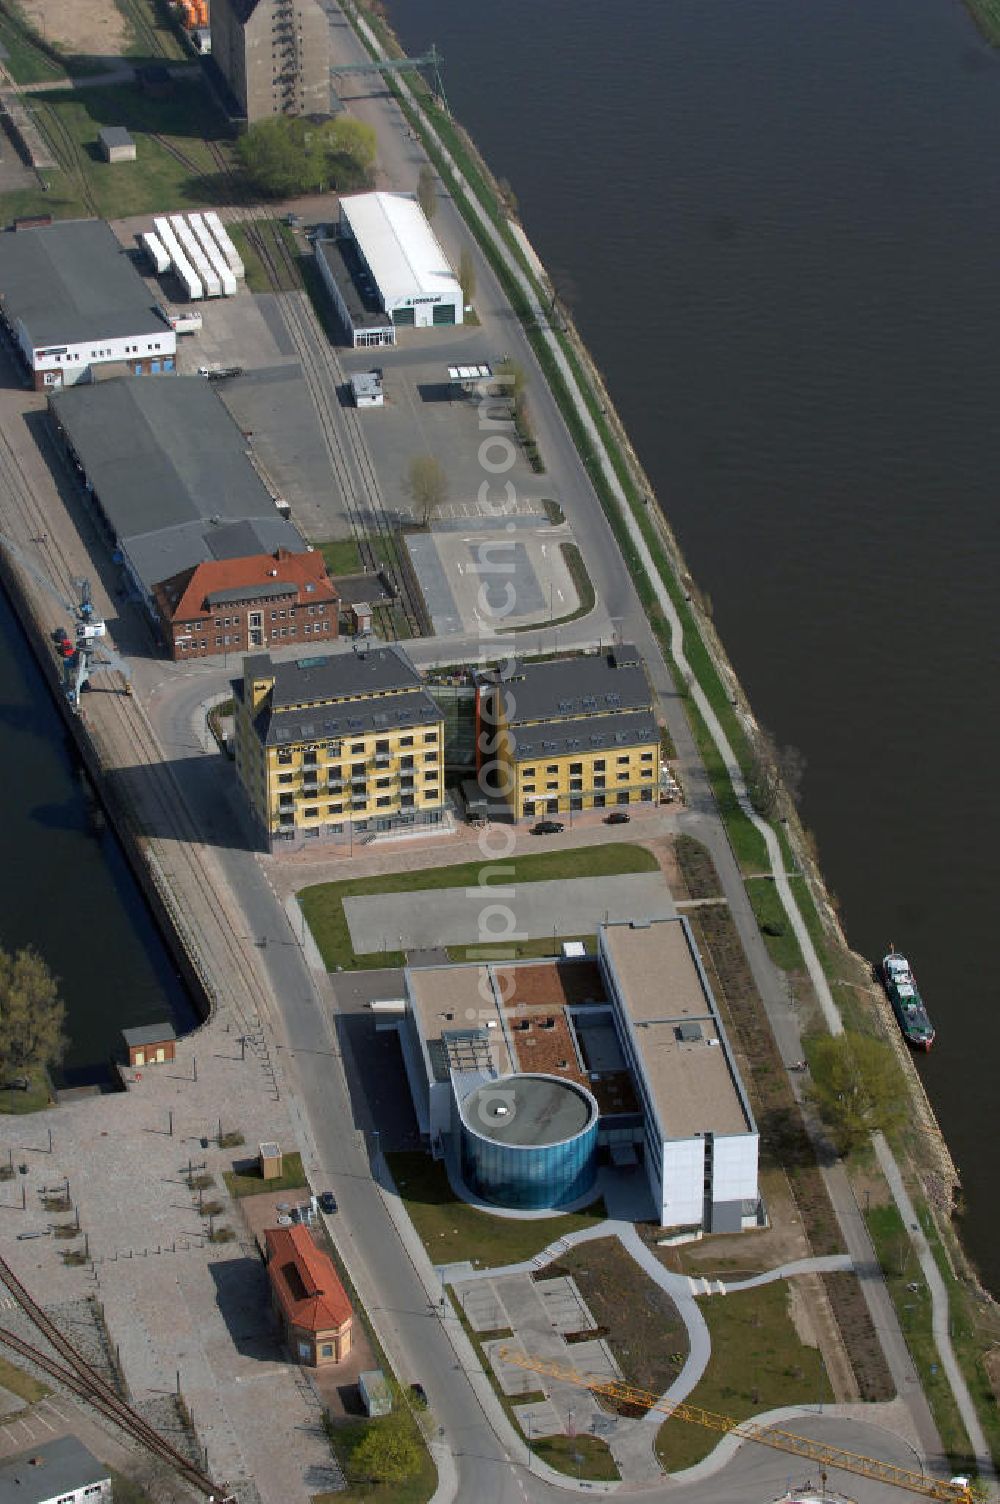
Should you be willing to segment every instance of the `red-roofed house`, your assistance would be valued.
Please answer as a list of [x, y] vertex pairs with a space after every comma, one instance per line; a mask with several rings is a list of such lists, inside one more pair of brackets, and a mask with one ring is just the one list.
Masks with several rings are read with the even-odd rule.
[[273, 1305], [281, 1320], [288, 1343], [299, 1363], [318, 1367], [343, 1361], [351, 1351], [353, 1315], [349, 1301], [331, 1259], [316, 1246], [308, 1229], [301, 1225], [264, 1229], [264, 1239]]
[[201, 562], [156, 585], [154, 592], [164, 642], [173, 659], [180, 661], [230, 652], [251, 652], [274, 645], [292, 644], [309, 646], [317, 640], [330, 642], [338, 633], [338, 594], [328, 574], [320, 551], [294, 553], [280, 548], [276, 553]]

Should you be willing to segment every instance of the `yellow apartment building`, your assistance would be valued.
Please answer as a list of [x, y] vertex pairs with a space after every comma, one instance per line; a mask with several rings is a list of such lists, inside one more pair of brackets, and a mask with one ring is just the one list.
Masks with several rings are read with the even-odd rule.
[[659, 776], [660, 733], [652, 709], [652, 696], [642, 660], [633, 646], [619, 645], [605, 653], [537, 663], [516, 662], [508, 669], [484, 678], [477, 690], [477, 764], [482, 788], [503, 798], [515, 819], [655, 802]]
[[398, 646], [358, 646], [353, 652], [275, 663], [267, 653], [245, 658], [243, 678], [233, 682], [236, 768], [262, 840], [267, 850], [284, 850], [313, 841], [352, 842], [357, 834], [440, 822], [444, 805], [443, 718], [412, 663]]

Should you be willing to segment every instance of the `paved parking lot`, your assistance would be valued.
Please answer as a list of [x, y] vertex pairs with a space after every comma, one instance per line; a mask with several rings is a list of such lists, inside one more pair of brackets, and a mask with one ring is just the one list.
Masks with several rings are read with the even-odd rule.
[[[534, 474], [515, 439], [511, 450], [505, 444], [481, 456], [481, 444], [492, 436], [512, 436], [504, 404], [493, 403], [490, 410], [492, 421], [484, 426], [478, 400], [456, 393], [449, 383], [447, 372], [449, 365], [497, 360], [497, 352], [483, 351], [481, 330], [470, 328], [453, 331], [405, 331], [400, 346], [376, 351], [341, 351], [341, 361], [347, 373], [380, 367], [384, 374], [385, 406], [360, 413], [370, 445], [380, 486], [388, 511], [404, 518], [413, 517], [413, 500], [406, 485], [410, 462], [416, 455], [433, 454], [441, 461], [448, 479], [448, 506], [442, 511], [448, 516], [450, 508], [467, 508], [474, 515], [483, 510], [477, 499], [484, 481], [491, 487], [486, 499], [496, 507], [505, 500], [504, 482], [512, 484], [518, 502], [540, 512], [539, 501], [546, 496], [559, 500], [545, 474]], [[509, 455], [514, 461], [501, 475], [486, 466], [505, 464]]]
[[[0, 1251], [45, 1307], [67, 1308], [92, 1296], [101, 1303], [111, 1342], [116, 1345], [133, 1400], [145, 1406], [174, 1393], [178, 1380], [213, 1474], [238, 1486], [245, 1504], [308, 1504], [312, 1495], [336, 1487], [339, 1478], [323, 1433], [319, 1401], [297, 1366], [290, 1364], [277, 1341], [261, 1261], [222, 1180], [222, 1171], [253, 1154], [260, 1141], [274, 1138], [290, 1149], [295, 1141], [285, 1102], [277, 1099], [267, 1054], [241, 1044], [239, 1030], [220, 1018], [178, 1044], [177, 1061], [135, 1072], [128, 1092], [92, 1096], [28, 1117], [0, 1121], [0, 1162], [6, 1162], [8, 1148], [17, 1174], [0, 1186]], [[208, 1243], [209, 1223], [188, 1183], [188, 1165], [212, 1178], [203, 1196], [222, 1205], [215, 1222], [233, 1229], [233, 1242]], [[223, 1132], [241, 1132], [246, 1145], [225, 1149], [218, 1145], [220, 1119]], [[71, 1211], [55, 1212], [47, 1193], [62, 1192], [68, 1182]], [[81, 1233], [68, 1239], [53, 1236], [53, 1227], [72, 1224], [78, 1211]], [[93, 1264], [67, 1265], [62, 1256], [65, 1250], [83, 1251]]]
[[[520, 886], [511, 904], [505, 905], [491, 889], [446, 888], [345, 898], [344, 909], [356, 954], [373, 953], [383, 949], [411, 949], [523, 939], [596, 933], [598, 924], [643, 916], [652, 919], [675, 917], [675, 910], [664, 875], [658, 872], [558, 881], [533, 882]], [[508, 918], [497, 913], [498, 907], [511, 909], [517, 933], [514, 937], [504, 927]]]
[[566, 529], [553, 530], [542, 516], [520, 515], [499, 527], [485, 519], [436, 522], [429, 532], [407, 533], [405, 540], [436, 635], [471, 633], [483, 628], [498, 630], [520, 625], [545, 623], [565, 617], [577, 609], [580, 602], [561, 545], [572, 540]]

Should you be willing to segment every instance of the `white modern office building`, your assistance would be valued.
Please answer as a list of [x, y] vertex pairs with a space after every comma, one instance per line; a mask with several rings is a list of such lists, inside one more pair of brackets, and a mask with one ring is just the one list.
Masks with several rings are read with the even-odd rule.
[[418, 1124], [431, 1152], [448, 1157], [471, 1191], [506, 1208], [542, 1208], [577, 1203], [593, 1187], [600, 1163], [619, 1173], [646, 1176], [656, 1217], [664, 1228], [735, 1233], [764, 1223], [758, 1188], [758, 1132], [690, 929], [685, 919], [609, 924], [600, 928], [598, 958], [413, 966], [406, 968], [400, 1038]]
[[688, 922], [682, 918], [603, 925], [598, 935], [600, 965], [620, 1042], [642, 1106], [643, 1129], [642, 1160], [663, 1227], [700, 1227], [713, 1232], [733, 1232], [759, 1224], [758, 1131]]

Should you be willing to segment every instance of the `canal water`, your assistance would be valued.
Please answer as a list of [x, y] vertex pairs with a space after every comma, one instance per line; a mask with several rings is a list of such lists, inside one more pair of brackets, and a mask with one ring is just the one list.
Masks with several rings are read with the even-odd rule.
[[939, 1036], [920, 1069], [964, 1178], [966, 1243], [994, 1291], [1000, 1293], [1000, 1224], [993, 1157], [984, 1143], [1000, 1056], [1000, 969], [993, 954], [1000, 826], [997, 569], [1000, 564], [1000, 302], [996, 290], [1000, 181], [989, 145], [1000, 135], [1000, 58], [983, 44], [958, 0], [817, 3], [813, 0], [503, 0], [389, 0], [389, 16], [410, 53], [441, 45], [448, 98], [497, 174], [513, 183], [526, 229], [566, 297], [607, 381], [761, 721], [807, 759], [802, 806], [853, 945], [874, 959], [892, 942], [910, 955]]
[[5, 860], [0, 865], [0, 943], [9, 950], [33, 944], [61, 980], [72, 1046], [55, 1078], [60, 1087], [109, 1081], [109, 1059], [119, 1044], [121, 1028], [170, 1019], [179, 1033], [196, 1023], [194, 1011], [115, 837], [111, 834], [7, 598], [0, 589], [0, 781]]

